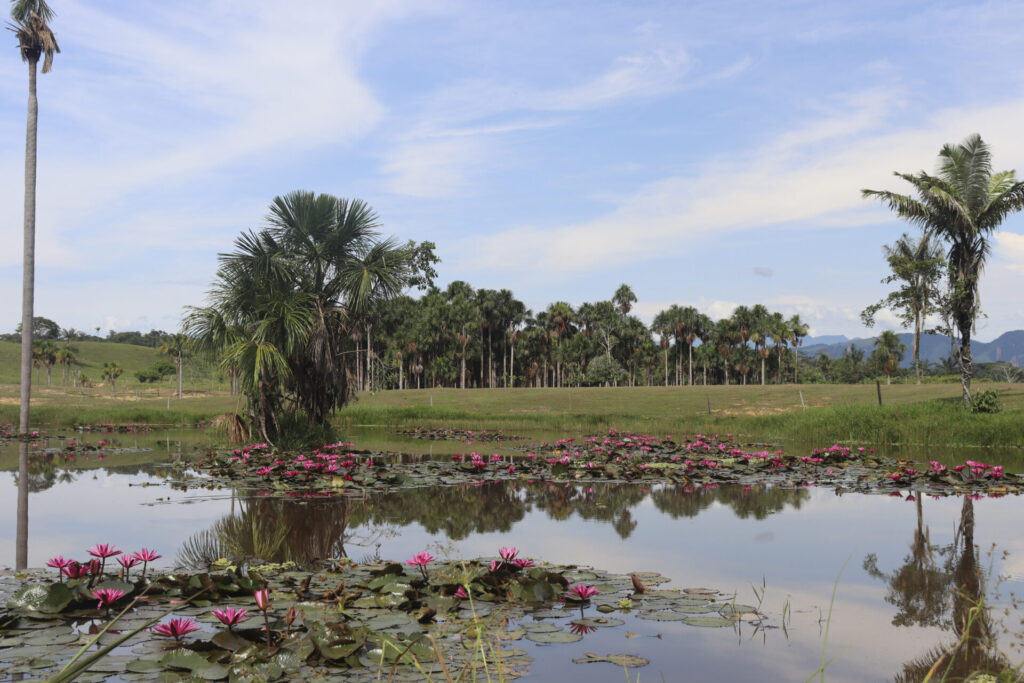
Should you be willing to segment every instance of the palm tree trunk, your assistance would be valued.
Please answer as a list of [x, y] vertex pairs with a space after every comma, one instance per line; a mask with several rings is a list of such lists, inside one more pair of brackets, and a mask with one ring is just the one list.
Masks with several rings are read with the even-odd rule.
[[510, 356], [508, 380], [510, 386], [515, 387], [514, 376], [514, 357], [515, 339], [512, 339], [512, 342], [510, 346]]
[[[36, 87], [37, 61], [31, 59], [28, 63], [29, 71], [29, 92], [27, 116], [25, 166], [23, 281], [22, 335], [20, 389], [19, 433], [26, 435], [29, 431], [34, 301], [35, 238], [36, 180], [38, 103]], [[28, 453], [27, 442], [22, 441], [19, 448], [19, 485], [17, 511], [16, 570], [27, 568], [28, 488]]]
[[920, 338], [922, 322], [920, 312], [915, 317], [915, 325], [913, 345], [913, 356], [916, 378], [916, 384], [921, 385], [921, 378], [919, 354], [920, 348]]
[[664, 352], [664, 363], [665, 383], [665, 387], [669, 386], [669, 382], [668, 359], [668, 348], [666, 348]]
[[177, 363], [178, 377], [178, 398], [180, 401], [183, 397], [183, 359], [179, 355], [176, 359]]
[[693, 370], [693, 348], [692, 343], [688, 343], [688, 352], [689, 374], [689, 383], [692, 387], [694, 383]]
[[765, 368], [766, 360], [764, 356], [761, 356], [761, 385], [764, 386], [766, 381], [765, 374]]
[[972, 369], [971, 334], [971, 325], [969, 323], [960, 330], [961, 336], [960, 346], [958, 355], [961, 367], [961, 379], [964, 405], [969, 408], [971, 404], [971, 394], [970, 387], [973, 368]]

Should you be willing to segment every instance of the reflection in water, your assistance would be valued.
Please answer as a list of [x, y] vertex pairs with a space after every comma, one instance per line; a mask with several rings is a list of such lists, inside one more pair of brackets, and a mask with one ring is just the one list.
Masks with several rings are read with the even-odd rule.
[[903, 565], [888, 575], [878, 569], [876, 556], [870, 553], [865, 560], [864, 568], [870, 575], [888, 582], [889, 592], [885, 600], [899, 609], [892, 623], [897, 626], [934, 626], [953, 631], [956, 641], [935, 646], [924, 656], [906, 663], [894, 679], [899, 683], [908, 683], [928, 680], [961, 681], [978, 671], [998, 673], [1008, 668], [1008, 661], [996, 650], [988, 610], [985, 601], [986, 574], [979, 564], [978, 551], [974, 542], [974, 503], [968, 495], [964, 497], [959, 523], [952, 545], [937, 548], [930, 544], [928, 528], [923, 523], [922, 503], [919, 496], [917, 500], [917, 521], [910, 552]]
[[789, 505], [797, 509], [809, 494], [806, 490], [778, 489], [771, 487], [729, 487], [696, 491], [680, 486], [656, 487], [653, 492], [636, 485], [565, 486], [546, 483], [505, 481], [444, 487], [423, 487], [374, 496], [368, 499], [340, 498], [324, 500], [254, 497], [239, 501], [239, 510], [217, 521], [210, 529], [193, 536], [179, 551], [179, 562], [200, 568], [221, 557], [236, 560], [292, 561], [305, 566], [328, 558], [348, 557], [348, 546], [370, 546], [385, 537], [397, 535], [399, 528], [418, 523], [431, 535], [443, 534], [451, 541], [460, 541], [474, 534], [508, 532], [530, 512], [537, 509], [556, 521], [563, 521], [575, 514], [584, 520], [609, 522], [621, 538], [627, 539], [638, 526], [630, 510], [651, 494], [658, 509], [672, 516], [693, 516], [717, 501], [732, 508], [739, 518], [754, 517], [760, 519]]
[[651, 493], [652, 499], [659, 511], [663, 512], [675, 519], [681, 517], [693, 518], [716, 502], [730, 507], [739, 518], [762, 520], [774, 513], [782, 511], [787, 505], [798, 511], [804, 502], [809, 499], [810, 494], [807, 489], [787, 489], [765, 485], [709, 487], [695, 489], [682, 485], [659, 487]]
[[27, 568], [28, 562], [28, 508], [29, 486], [28, 441], [21, 440], [19, 444], [18, 490], [17, 511], [16, 549], [15, 569], [20, 570]]
[[276, 562], [293, 562], [305, 566], [333, 558], [348, 557], [348, 546], [368, 546], [394, 533], [388, 526], [379, 526], [361, 534], [355, 534], [354, 529], [365, 521], [368, 504], [365, 500], [348, 498], [312, 503], [287, 499], [255, 497], [238, 501], [238, 510], [220, 519], [208, 530], [198, 533], [184, 543], [178, 554], [178, 563], [195, 568], [208, 567], [213, 561], [222, 558]]

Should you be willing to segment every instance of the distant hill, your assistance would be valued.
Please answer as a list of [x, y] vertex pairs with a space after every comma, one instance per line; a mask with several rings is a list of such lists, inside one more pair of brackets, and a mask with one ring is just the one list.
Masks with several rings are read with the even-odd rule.
[[[1024, 329], [1005, 333], [991, 342], [980, 342], [972, 339], [972, 353], [975, 362], [989, 362], [1006, 361], [1018, 366], [1024, 366]], [[876, 338], [847, 339], [834, 343], [807, 343], [811, 338], [807, 338], [801, 350], [801, 355], [816, 356], [822, 353], [833, 358], [839, 358], [851, 345], [864, 351], [866, 356], [872, 352]], [[922, 335], [920, 354], [922, 361], [937, 363], [951, 353], [951, 341], [947, 335]], [[909, 368], [912, 362], [911, 352], [913, 341], [913, 333], [900, 333], [899, 337], [901, 342], [907, 346], [907, 353], [901, 365]], [[812, 338], [816, 341], [828, 337]]]
[[804, 346], [816, 345], [829, 345], [848, 342], [849, 338], [844, 335], [822, 335], [820, 336], [804, 338]]

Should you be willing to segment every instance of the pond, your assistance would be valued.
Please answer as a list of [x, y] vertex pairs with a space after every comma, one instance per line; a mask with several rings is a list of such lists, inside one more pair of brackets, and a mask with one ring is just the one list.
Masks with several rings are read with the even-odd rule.
[[[1014, 664], [1021, 659], [1016, 647], [1024, 627], [1010, 594], [1024, 595], [1024, 540], [1019, 533], [1024, 497], [955, 496], [838, 494], [833, 488], [758, 485], [693, 488], [673, 483], [552, 483], [522, 480], [407, 489], [357, 497], [318, 499], [263, 495], [243, 487], [222, 487], [201, 476], [183, 487], [179, 468], [167, 463], [203, 457], [208, 437], [188, 431], [67, 436], [78, 441], [106, 439], [125, 451], [80, 455], [74, 460], [35, 458], [29, 507], [29, 566], [41, 568], [54, 555], [77, 556], [94, 543], [113, 543], [123, 549], [158, 548], [164, 556], [159, 566], [202, 566], [222, 556], [249, 556], [304, 565], [345, 555], [357, 561], [404, 560], [424, 550], [450, 560], [495, 556], [499, 547], [516, 546], [522, 555], [561, 565], [585, 565], [617, 574], [654, 571], [672, 580], [656, 588], [714, 587], [729, 600], [756, 607], [762, 619], [737, 621], [727, 628], [701, 628], [677, 619], [655, 620], [639, 601], [633, 610], [613, 614], [625, 624], [584, 633], [582, 641], [564, 644], [514, 643], [532, 659], [525, 680], [622, 681], [623, 669], [607, 663], [572, 663], [589, 653], [638, 655], [651, 663], [631, 673], [642, 680], [806, 680], [827, 660], [827, 681], [921, 680], [938, 654], [956, 642], [967, 602], [952, 597], [959, 584], [996, 607], [987, 623]], [[446, 458], [458, 452], [509, 453], [554, 434], [518, 440], [470, 435], [451, 440], [408, 439], [371, 427], [351, 436], [357, 447]], [[14, 566], [16, 471], [4, 476], [0, 565]], [[1020, 456], [1010, 452], [983, 456], [1019, 472]], [[11, 471], [17, 454], [0, 452], [0, 466]], [[951, 465], [965, 458], [951, 453], [940, 456]]]

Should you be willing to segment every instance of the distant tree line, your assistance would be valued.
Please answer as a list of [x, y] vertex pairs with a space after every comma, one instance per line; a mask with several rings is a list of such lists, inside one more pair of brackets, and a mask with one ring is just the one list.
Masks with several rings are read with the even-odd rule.
[[[100, 328], [94, 328], [95, 334], [73, 328], [63, 328], [56, 321], [43, 317], [33, 317], [33, 339], [47, 341], [75, 341], [108, 342], [137, 345], [156, 348], [162, 345], [167, 338], [174, 335], [162, 330], [152, 329], [148, 332], [134, 331], [119, 331], [109, 330], [105, 337], [99, 335]], [[0, 334], [0, 341], [19, 343], [21, 339], [21, 325], [19, 322], [14, 333]]]

